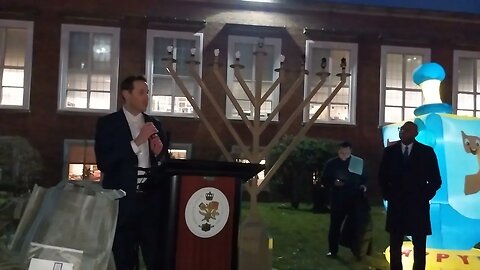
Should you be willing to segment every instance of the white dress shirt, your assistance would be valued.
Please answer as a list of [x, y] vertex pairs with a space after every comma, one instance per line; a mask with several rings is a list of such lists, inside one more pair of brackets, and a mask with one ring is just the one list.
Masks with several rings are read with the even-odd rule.
[[408, 155], [410, 155], [412, 149], [413, 143], [409, 144], [410, 145], [405, 145], [402, 143], [401, 142], [402, 150], [402, 154], [404, 153], [405, 149], [405, 147], [406, 149], [407, 147]]
[[[137, 155], [138, 161], [138, 167], [143, 168], [150, 168], [151, 164], [150, 163], [149, 150], [148, 141], [147, 141], [139, 146], [132, 140], [130, 143], [133, 151]], [[141, 129], [145, 123], [144, 118], [142, 112], [135, 116], [133, 115], [123, 107], [123, 111], [126, 117], [131, 133], [133, 139], [135, 139], [139, 134]], [[144, 182], [147, 178], [138, 178], [136, 182], [140, 183]], [[142, 171], [138, 171], [138, 175], [142, 175], [146, 172]]]

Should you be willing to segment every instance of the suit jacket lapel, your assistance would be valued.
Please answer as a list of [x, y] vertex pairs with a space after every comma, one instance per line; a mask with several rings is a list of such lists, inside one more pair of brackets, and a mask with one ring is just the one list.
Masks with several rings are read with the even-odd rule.
[[130, 127], [128, 123], [127, 119], [123, 110], [122, 108], [119, 112], [118, 110], [119, 118], [119, 130], [123, 132], [123, 136], [128, 139], [129, 142], [133, 140], [133, 138], [131, 132]]

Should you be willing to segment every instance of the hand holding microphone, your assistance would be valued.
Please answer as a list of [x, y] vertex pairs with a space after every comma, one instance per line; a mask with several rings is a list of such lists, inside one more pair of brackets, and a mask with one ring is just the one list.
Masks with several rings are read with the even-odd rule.
[[144, 124], [144, 125], [141, 129], [138, 135], [134, 140], [135, 144], [138, 146], [139, 146], [146, 142], [152, 137], [152, 135], [156, 134], [158, 131], [152, 122], [148, 122]]
[[157, 133], [154, 133], [154, 134], [150, 136], [149, 142], [150, 150], [157, 156], [160, 154], [163, 148], [163, 144], [159, 137]]

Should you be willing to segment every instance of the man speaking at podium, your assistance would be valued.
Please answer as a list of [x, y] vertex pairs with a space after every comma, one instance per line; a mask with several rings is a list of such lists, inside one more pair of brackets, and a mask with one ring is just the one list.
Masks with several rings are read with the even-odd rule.
[[120, 199], [117, 224], [113, 246], [114, 258], [117, 270], [131, 270], [138, 266], [138, 252], [140, 246], [147, 269], [158, 270], [159, 230], [160, 226], [159, 215], [159, 197], [155, 191], [142, 189], [142, 183], [146, 181], [146, 177], [142, 177], [145, 173], [145, 169], [157, 167], [160, 161], [166, 157], [167, 150], [165, 138], [160, 122], [145, 113], [149, 101], [147, 80], [142, 76], [129, 76], [121, 82], [120, 93], [124, 104], [122, 109], [114, 113], [101, 117], [97, 123], [95, 139], [95, 151], [98, 167], [103, 175], [102, 186], [107, 189], [123, 189], [126, 193], [126, 197]]

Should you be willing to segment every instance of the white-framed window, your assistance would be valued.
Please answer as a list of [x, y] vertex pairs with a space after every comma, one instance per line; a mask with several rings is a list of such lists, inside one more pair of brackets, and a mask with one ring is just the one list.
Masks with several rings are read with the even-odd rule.
[[0, 20], [0, 108], [11, 109], [23, 109], [28, 110], [30, 101], [31, 70], [32, 60], [33, 30], [34, 23], [30, 21], [6, 20]]
[[191, 144], [183, 143], [172, 143], [169, 148], [168, 151], [170, 155], [170, 158], [175, 159], [191, 159], [192, 146]]
[[147, 80], [150, 86], [150, 104], [148, 111], [150, 114], [157, 115], [195, 117], [196, 115], [190, 103], [173, 79], [167, 72], [165, 64], [161, 59], [167, 56], [167, 46], [173, 46], [172, 56], [178, 61], [173, 64], [177, 73], [189, 92], [200, 106], [201, 90], [199, 86], [190, 74], [189, 67], [186, 61], [191, 59], [191, 49], [195, 47], [195, 60], [200, 62], [196, 70], [201, 78], [202, 70], [203, 33], [174, 32], [170, 31], [147, 30], [147, 41], [146, 72]]
[[457, 114], [460, 115], [480, 117], [480, 51], [466, 51], [454, 50], [454, 58], [453, 89], [452, 102]]
[[69, 180], [86, 180], [98, 182], [101, 178], [101, 173], [97, 166], [94, 148], [94, 140], [81, 140], [65, 139], [64, 142], [64, 165], [65, 177]]
[[306, 69], [310, 71], [310, 74], [305, 76], [304, 93], [306, 97], [318, 83], [321, 78], [315, 74], [321, 71], [321, 66], [322, 58], [327, 59], [327, 64], [326, 71], [330, 72], [331, 74], [323, 85], [314, 96], [309, 104], [304, 110], [304, 121], [311, 119], [318, 109], [333, 91], [340, 80], [336, 75], [341, 72], [341, 59], [345, 58], [347, 63], [346, 72], [351, 74], [342, 88], [336, 95], [332, 101], [319, 116], [316, 122], [324, 123], [345, 124], [355, 124], [356, 86], [357, 63], [358, 45], [354, 43], [328, 42], [307, 40], [306, 45]]
[[[253, 119], [254, 109], [253, 105], [248, 98], [240, 84], [235, 77], [234, 70], [229, 66], [235, 63], [236, 56], [237, 52], [241, 53], [239, 63], [245, 67], [240, 71], [244, 80], [254, 95], [255, 89], [255, 57], [254, 52], [260, 39], [257, 37], [251, 37], [230, 35], [228, 38], [228, 48], [227, 81], [228, 85], [244, 112], [249, 118]], [[262, 95], [266, 92], [277, 78], [280, 75], [274, 70], [280, 66], [281, 46], [281, 39], [277, 38], [263, 38], [265, 52], [267, 53], [263, 64], [262, 81]], [[278, 86], [262, 105], [260, 111], [261, 119], [266, 119], [279, 102], [280, 89]], [[226, 117], [232, 119], [241, 119], [229, 98], [226, 95]], [[274, 120], [278, 120], [278, 115], [276, 115]]]
[[60, 68], [58, 109], [64, 111], [101, 112], [111, 112], [116, 110], [117, 101], [118, 85], [119, 45], [120, 28], [111, 27], [91, 26], [63, 24], [61, 35]]
[[381, 83], [380, 88], [380, 124], [390, 123], [402, 121], [414, 118], [414, 110], [419, 106], [423, 104], [423, 95], [420, 87], [413, 82], [413, 72], [419, 65], [430, 61], [430, 48], [424, 48], [402, 47], [390, 46], [382, 46], [381, 51], [381, 66], [380, 79]]

